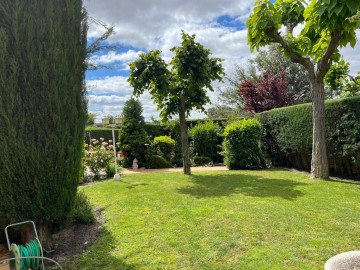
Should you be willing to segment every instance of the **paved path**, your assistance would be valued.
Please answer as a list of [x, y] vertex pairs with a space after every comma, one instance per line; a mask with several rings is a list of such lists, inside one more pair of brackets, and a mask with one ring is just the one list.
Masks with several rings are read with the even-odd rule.
[[[179, 168], [175, 168], [155, 169], [140, 169], [136, 170], [130, 169], [125, 169], [125, 167], [122, 171], [122, 174], [147, 173], [167, 172], [182, 172], [184, 168], [180, 167]], [[214, 166], [212, 167], [191, 167], [191, 170], [194, 171], [212, 171], [223, 170], [227, 170], [229, 169], [225, 166]]]

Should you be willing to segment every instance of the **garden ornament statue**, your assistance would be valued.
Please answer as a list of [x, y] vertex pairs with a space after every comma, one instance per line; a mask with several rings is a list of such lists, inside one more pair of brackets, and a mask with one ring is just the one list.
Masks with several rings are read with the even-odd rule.
[[138, 160], [135, 158], [133, 161], [132, 168], [135, 170], [139, 169], [138, 168]]

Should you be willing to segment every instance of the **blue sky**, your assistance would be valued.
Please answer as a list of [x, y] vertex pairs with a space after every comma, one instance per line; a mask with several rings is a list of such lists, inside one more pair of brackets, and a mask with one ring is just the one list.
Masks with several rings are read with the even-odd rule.
[[[94, 71], [88, 71], [86, 75], [88, 91], [89, 111], [98, 115], [97, 122], [106, 114], [116, 115], [120, 114], [125, 101], [131, 97], [132, 89], [126, 81], [129, 73], [128, 64], [136, 59], [139, 53], [146, 52], [153, 49], [158, 49], [163, 52], [162, 56], [167, 61], [171, 60], [172, 54], [169, 49], [180, 44], [181, 29], [190, 34], [196, 34], [196, 40], [212, 51], [214, 57], [220, 57], [224, 59], [223, 65], [227, 74], [231, 75], [234, 70], [235, 65], [245, 65], [247, 60], [251, 56], [246, 37], [247, 33], [245, 22], [251, 11], [254, 1], [250, 0], [137, 0], [128, 1], [108, 0], [85, 0], [84, 2], [90, 16], [100, 20], [110, 25], [114, 25], [116, 33], [109, 38], [109, 42], [118, 46], [117, 50], [94, 56], [93, 61], [103, 64], [112, 66], [112, 69], [101, 69]], [[352, 72], [360, 70], [359, 45], [354, 49], [348, 48], [341, 50], [346, 59], [350, 61]], [[145, 93], [140, 99], [144, 108], [143, 115], [148, 121], [151, 116], [158, 118], [158, 114], [149, 94]], [[89, 41], [99, 36], [104, 31], [99, 25], [91, 24], [88, 35]], [[208, 94], [215, 105], [218, 99], [218, 91]], [[204, 113], [193, 112], [190, 117], [197, 118], [204, 117]], [[225, 84], [216, 83], [215, 89], [227, 86]]]

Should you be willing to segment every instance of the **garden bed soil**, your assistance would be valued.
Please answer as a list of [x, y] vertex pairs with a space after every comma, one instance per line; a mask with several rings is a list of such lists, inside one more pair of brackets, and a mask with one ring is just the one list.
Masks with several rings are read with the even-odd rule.
[[96, 209], [96, 221], [91, 224], [81, 224], [79, 223], [73, 224], [69, 227], [58, 233], [53, 235], [53, 242], [54, 250], [48, 254], [44, 254], [45, 257], [48, 257], [58, 262], [68, 259], [75, 255], [83, 253], [96, 239], [102, 230], [102, 226], [105, 221], [105, 217], [102, 213], [101, 209]]

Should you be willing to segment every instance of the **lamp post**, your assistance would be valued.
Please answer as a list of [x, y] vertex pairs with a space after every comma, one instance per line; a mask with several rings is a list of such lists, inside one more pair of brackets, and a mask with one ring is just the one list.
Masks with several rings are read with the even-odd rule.
[[115, 167], [115, 171], [114, 180], [118, 180], [118, 181], [120, 180], [120, 176], [117, 171], [117, 162], [116, 149], [115, 138], [114, 131], [115, 125], [113, 124], [111, 125], [110, 125], [112, 129], [113, 144], [114, 152], [114, 157]]

